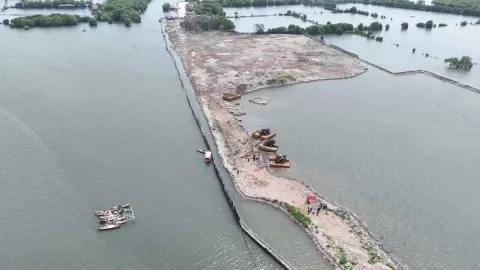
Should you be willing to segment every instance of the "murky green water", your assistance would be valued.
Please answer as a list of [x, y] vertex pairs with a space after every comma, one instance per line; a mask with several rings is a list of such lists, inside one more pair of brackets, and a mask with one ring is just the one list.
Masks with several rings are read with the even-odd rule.
[[[15, 30], [0, 26], [0, 60], [2, 67], [0, 74], [0, 184], [0, 210], [2, 214], [0, 230], [0, 269], [280, 269], [279, 265], [242, 233], [228, 205], [212, 168], [204, 165], [203, 157], [194, 151], [205, 146], [188, 106], [170, 55], [166, 51], [158, 20], [163, 2], [154, 1], [150, 5], [141, 25], [126, 28], [121, 25], [100, 24], [96, 29], [85, 25], [72, 28]], [[92, 211], [128, 202], [133, 205], [137, 219], [135, 223], [115, 231], [98, 233], [94, 230], [98, 225]], [[0, 18], [11, 18], [20, 11], [13, 10], [0, 14]], [[30, 14], [40, 11], [26, 11]]]
[[[318, 82], [263, 90], [251, 94], [241, 101], [247, 112], [243, 122], [248, 131], [267, 126], [278, 134], [275, 139], [280, 146], [279, 152], [291, 156], [292, 169], [276, 172], [280, 175], [306, 181], [320, 193], [349, 208], [361, 217], [381, 240], [387, 249], [414, 269], [476, 269], [480, 267], [480, 234], [479, 219], [480, 202], [476, 193], [480, 188], [477, 166], [480, 150], [477, 138], [480, 131], [480, 95], [431, 78], [424, 75], [397, 77], [373, 69], [358, 77], [346, 80]], [[261, 106], [248, 102], [248, 97], [263, 96], [273, 99], [267, 106]]]

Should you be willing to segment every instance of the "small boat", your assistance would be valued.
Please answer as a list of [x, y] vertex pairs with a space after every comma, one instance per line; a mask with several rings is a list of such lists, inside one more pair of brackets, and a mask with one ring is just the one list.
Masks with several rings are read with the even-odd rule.
[[97, 230], [101, 231], [106, 230], [110, 230], [120, 228], [120, 224], [116, 223], [110, 223], [103, 225], [97, 228]]
[[270, 167], [273, 168], [290, 168], [290, 164], [289, 162], [281, 163], [275, 163], [275, 161], [270, 161]]
[[271, 147], [267, 146], [263, 145], [265, 144], [260, 144], [259, 146], [258, 144], [258, 149], [265, 152], [276, 152], [278, 148], [278, 145], [275, 145]]
[[[276, 154], [271, 154], [273, 155], [269, 155], [269, 161], [275, 161], [275, 160], [277, 156]], [[284, 158], [286, 158], [287, 163], [289, 161], [288, 157], [287, 159], [285, 155]]]
[[120, 206], [123, 208], [130, 208], [131, 207], [130, 204], [125, 204]]
[[117, 221], [117, 224], [121, 225], [122, 224], [126, 223], [127, 221], [128, 220], [125, 219]]
[[198, 149], [197, 152], [204, 154], [206, 153], [206, 150], [200, 149]]
[[206, 163], [210, 163], [212, 159], [212, 153], [209, 151], [208, 150], [205, 154], [205, 161]]
[[100, 216], [107, 216], [113, 213], [112, 212], [111, 210], [103, 210], [101, 211], [95, 211], [95, 215]]
[[263, 128], [258, 130], [254, 132], [253, 132], [251, 136], [258, 139], [259, 138], [263, 140], [267, 140], [272, 138], [272, 137], [276, 136], [276, 133], [271, 133], [269, 128]]

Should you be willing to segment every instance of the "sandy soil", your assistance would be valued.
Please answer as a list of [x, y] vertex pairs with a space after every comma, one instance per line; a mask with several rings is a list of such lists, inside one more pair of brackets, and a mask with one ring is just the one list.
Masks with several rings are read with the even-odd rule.
[[[305, 203], [305, 197], [316, 193], [312, 189], [298, 181], [275, 177], [269, 173], [264, 163], [260, 160], [254, 162], [250, 155], [256, 151], [255, 142], [244, 129], [239, 121], [230, 113], [221, 97], [223, 92], [233, 92], [242, 93], [279, 84], [267, 84], [267, 81], [288, 75], [293, 76], [295, 80], [288, 80], [281, 83], [297, 83], [318, 80], [349, 78], [364, 73], [366, 69], [359, 60], [339, 52], [325, 45], [304, 36], [282, 35], [266, 35], [262, 36], [242, 35], [226, 32], [189, 33], [180, 29], [178, 20], [167, 23], [167, 31], [176, 51], [180, 56], [196, 92], [200, 103], [212, 129], [223, 163], [228, 170], [239, 192], [246, 198], [269, 203], [287, 212], [286, 205], [293, 205], [307, 215], [307, 207], [312, 206]], [[328, 205], [328, 211], [322, 211], [317, 215], [309, 215], [315, 223], [305, 228], [316, 244], [320, 252], [337, 267], [344, 269], [404, 269], [384, 251], [365, 226], [354, 214], [322, 197], [320, 201]]]

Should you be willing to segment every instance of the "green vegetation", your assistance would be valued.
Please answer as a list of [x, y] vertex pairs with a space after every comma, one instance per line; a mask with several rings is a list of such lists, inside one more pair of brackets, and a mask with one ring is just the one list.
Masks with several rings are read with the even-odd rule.
[[227, 7], [244, 7], [257, 6], [278, 5], [297, 5], [303, 3], [299, 0], [220, 0], [218, 1], [222, 6]]
[[383, 29], [383, 25], [381, 23], [377, 22], [372, 22], [368, 28], [368, 30], [375, 31], [381, 31]]
[[448, 25], [444, 23], [441, 23], [437, 26], [441, 27], [445, 27]]
[[365, 246], [361, 246], [368, 252], [369, 255], [369, 258], [368, 263], [373, 264], [374, 264], [381, 261], [381, 258], [377, 253], [373, 247], [368, 245], [363, 245]]
[[387, 32], [389, 30], [390, 26], [389, 24], [386, 24], [385, 29]]
[[345, 210], [339, 208], [334, 210], [333, 209], [334, 214], [338, 216], [342, 219], [345, 220], [345, 219], [349, 219], [349, 213]]
[[89, 25], [92, 26], [97, 26], [97, 20], [94, 18], [89, 18]]
[[401, 24], [401, 29], [404, 30], [408, 29], [408, 23], [404, 22]]
[[223, 132], [222, 128], [219, 121], [216, 119], [214, 119], [213, 124], [213, 128], [218, 131], [221, 132]]
[[468, 56], [462, 56], [460, 59], [456, 57], [453, 57], [445, 59], [445, 61], [447, 64], [448, 62], [450, 67], [458, 69], [470, 70], [472, 68], [473, 64], [471, 60], [472, 60], [472, 58]]
[[377, 37], [376, 36], [375, 41], [382, 42], [383, 42], [383, 37]]
[[339, 247], [339, 256], [340, 256], [339, 260], [339, 264], [343, 266], [344, 265], [346, 265], [348, 261], [347, 256], [343, 248]]
[[305, 28], [300, 28], [302, 27], [296, 25], [292, 25], [292, 24], [287, 27], [270, 28], [265, 33], [272, 34], [306, 34], [312, 35], [335, 34], [342, 34], [348, 31], [353, 31], [354, 28], [353, 25], [344, 23], [334, 24], [328, 23], [325, 25], [316, 24]]
[[432, 29], [434, 26], [433, 21], [431, 20], [427, 21], [426, 23], [420, 22], [415, 25], [420, 28]]
[[140, 23], [141, 19], [140, 15], [146, 10], [148, 5], [151, 0], [107, 0], [104, 6], [103, 11], [95, 14], [95, 18], [99, 21], [107, 21], [111, 19], [116, 22], [124, 22], [128, 18], [135, 23]]
[[27, 25], [29, 28], [36, 27], [50, 27], [71, 26], [76, 25], [80, 22], [88, 22], [91, 17], [81, 17], [77, 15], [63, 14], [53, 14], [49, 15], [37, 15], [22, 17], [18, 17], [11, 20], [10, 26], [13, 28], [23, 28]]
[[30, 30], [29, 26], [27, 25], [25, 25], [24, 28], [24, 30]]
[[131, 20], [130, 18], [125, 18], [124, 23], [124, 25], [128, 27], [131, 26], [132, 21]]
[[4, 25], [9, 25], [9, 19], [4, 19], [3, 22]]
[[[357, 3], [374, 5], [405, 9], [416, 10], [429, 11], [434, 12], [456, 14], [476, 16], [480, 16], [480, 2], [476, 0], [433, 0], [431, 5], [427, 5], [422, 1], [415, 2], [407, 0], [336, 0], [335, 3], [337, 4], [350, 3]], [[305, 0], [307, 5], [325, 5], [325, 0], [321, 1], [317, 0]]]
[[336, 13], [345, 13], [358, 14], [368, 16], [369, 14], [370, 13], [365, 11], [359, 10], [354, 6], [348, 9], [343, 10], [339, 9], [336, 9], [331, 12]]
[[425, 23], [425, 27], [426, 29], [430, 29], [433, 28], [433, 22], [434, 21], [430, 20]]
[[386, 263], [386, 266], [393, 270], [397, 270], [396, 269], [392, 264], [388, 263]]
[[231, 30], [235, 29], [235, 24], [230, 20], [226, 18], [222, 6], [217, 3], [209, 2], [202, 2], [197, 4], [192, 8], [187, 10], [192, 11], [201, 16], [187, 18], [179, 24], [187, 30], [195, 31], [199, 31], [220, 30]]
[[475, 0], [436, 0], [432, 1], [432, 4], [440, 6], [445, 6], [457, 8], [461, 9], [480, 10], [480, 2]]
[[303, 214], [300, 210], [295, 207], [291, 205], [287, 205], [287, 211], [291, 214], [301, 223], [306, 227], [307, 227], [313, 223], [310, 217], [307, 216]]
[[192, 9], [188, 9], [188, 11], [192, 11], [196, 13], [194, 14], [201, 15], [216, 15], [225, 16], [225, 12], [224, 12], [222, 7], [220, 4], [212, 2], [203, 2], [196, 4], [195, 5]]
[[[289, 5], [296, 5], [301, 4], [311, 6], [321, 6], [336, 13], [342, 13], [346, 12], [345, 10], [341, 11], [336, 8], [336, 4], [351, 3], [356, 3], [367, 4], [390, 7], [414, 10], [419, 10], [443, 13], [458, 14], [476, 16], [480, 16], [480, 2], [477, 0], [433, 0], [431, 5], [426, 5], [424, 1], [415, 2], [407, 0], [338, 0], [334, 1], [328, 0], [216, 0], [214, 1], [224, 7], [239, 7], [262, 6]], [[366, 14], [357, 12], [355, 13], [364, 15]], [[375, 16], [370, 15], [375, 18], [379, 15]]]
[[79, 0], [81, 1], [67, 0], [58, 0], [50, 1], [52, 0], [40, 1], [31, 1], [25, 0], [27, 1], [22, 1], [15, 3], [15, 8], [33, 9], [54, 8], [58, 8], [59, 5], [69, 4], [70, 5], [74, 5], [75, 8], [84, 8], [90, 5], [91, 5], [91, 1], [87, 1]]
[[285, 75], [283, 76], [279, 76], [279, 77], [267, 80], [266, 84], [269, 85], [273, 85], [284, 84], [288, 81], [296, 81], [296, 78], [294, 76], [290, 75]]
[[171, 7], [169, 3], [164, 3], [162, 6], [162, 10], [165, 12], [170, 11]]
[[233, 30], [235, 27], [234, 23], [230, 20], [222, 16], [218, 15], [209, 16], [205, 15], [200, 16], [187, 18], [179, 24], [186, 29], [192, 31], [200, 31], [221, 30]]
[[462, 26], [466, 26], [467, 24], [467, 22], [466, 21], [462, 21], [460, 25]]
[[98, 13], [99, 15], [96, 14], [96, 18], [98, 21], [105, 22], [111, 20], [113, 21], [108, 13]]

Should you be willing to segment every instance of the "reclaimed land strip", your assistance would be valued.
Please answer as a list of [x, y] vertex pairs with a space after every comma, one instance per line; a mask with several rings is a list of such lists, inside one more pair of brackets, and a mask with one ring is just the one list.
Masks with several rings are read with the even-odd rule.
[[[207, 126], [208, 130], [210, 130], [209, 123], [203, 114], [199, 114], [197, 110], [203, 110], [198, 102], [194, 91], [190, 84], [189, 79], [183, 75], [185, 73], [182, 62], [179, 56], [169, 48], [173, 47], [165, 30], [165, 20], [162, 21], [162, 33], [166, 42], [166, 48], [173, 58], [180, 80], [182, 86], [186, 92], [186, 97], [192, 113], [202, 134], [202, 137], [206, 145], [213, 153], [213, 158], [212, 162], [216, 175], [219, 180], [223, 190], [226, 196], [237, 221], [244, 232], [274, 259], [287, 270], [291, 270], [295, 269], [285, 258], [274, 249], [267, 244], [262, 238], [255, 234], [251, 228], [247, 225], [237, 210], [235, 204], [233, 197], [230, 190], [226, 185], [226, 178], [230, 177], [228, 172], [224, 173], [225, 167], [218, 164], [216, 160], [222, 160], [218, 154], [219, 152], [216, 148], [216, 142], [212, 133], [205, 132], [203, 127]], [[247, 246], [248, 250], [250, 251], [249, 247]]]
[[196, 95], [211, 129], [221, 159], [239, 193], [246, 198], [271, 204], [289, 213], [291, 217], [300, 221], [319, 249], [332, 264], [342, 269], [408, 269], [386, 252], [364, 224], [350, 211], [322, 197], [322, 202], [328, 205], [329, 211], [321, 211], [319, 215], [307, 215], [306, 196], [315, 192], [302, 182], [276, 177], [269, 173], [262, 162], [250, 162], [243, 157], [253, 151], [255, 143], [237, 119], [228, 111], [221, 95], [226, 92], [235, 92], [242, 94], [255, 90], [282, 84], [289, 84], [321, 80], [350, 78], [367, 71], [362, 61], [319, 43], [306, 36], [278, 35], [241, 35], [230, 32], [209, 32], [195, 33], [183, 31], [178, 21], [169, 21], [166, 26], [167, 32], [172, 41], [175, 50], [181, 58], [184, 66], [195, 89]]

